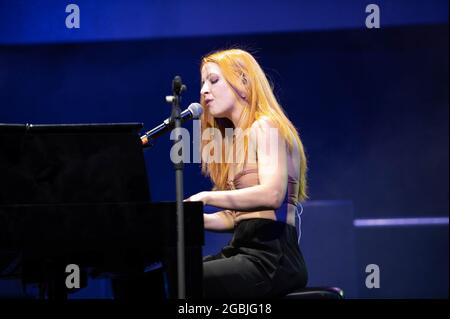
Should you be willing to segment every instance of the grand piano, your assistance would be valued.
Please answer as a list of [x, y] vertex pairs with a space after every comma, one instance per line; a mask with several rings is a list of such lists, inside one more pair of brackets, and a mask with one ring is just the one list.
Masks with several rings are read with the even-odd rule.
[[[25, 283], [38, 283], [42, 288], [41, 297], [50, 299], [65, 298], [70, 291], [65, 284], [67, 265], [74, 264], [87, 272], [106, 276], [144, 269], [149, 265], [159, 264], [165, 275], [166, 298], [177, 298], [177, 274], [176, 249], [177, 245], [176, 202], [152, 203], [150, 194], [144, 158], [139, 133], [143, 126], [139, 123], [116, 124], [50, 125], [0, 124], [0, 276], [9, 271], [18, 276]], [[186, 298], [198, 298], [202, 296], [202, 247], [204, 243], [203, 214], [202, 202], [185, 202], [185, 240]]]

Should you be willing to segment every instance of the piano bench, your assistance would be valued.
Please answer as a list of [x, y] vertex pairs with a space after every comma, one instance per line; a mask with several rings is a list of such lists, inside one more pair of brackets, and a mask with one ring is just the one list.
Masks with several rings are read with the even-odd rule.
[[284, 296], [282, 299], [344, 299], [344, 294], [343, 290], [337, 287], [306, 287], [308, 288], [303, 288], [295, 290], [292, 292]]

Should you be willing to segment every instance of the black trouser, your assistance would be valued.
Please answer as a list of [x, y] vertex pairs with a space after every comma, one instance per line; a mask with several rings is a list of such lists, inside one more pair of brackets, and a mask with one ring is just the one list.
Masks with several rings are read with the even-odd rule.
[[241, 221], [236, 227], [231, 242], [217, 255], [205, 257], [203, 266], [204, 278], [203, 283], [204, 297], [209, 298], [266, 298], [282, 296], [298, 288], [305, 287], [307, 282], [307, 269], [297, 242], [297, 233], [295, 227], [282, 222], [265, 219], [256, 218]]

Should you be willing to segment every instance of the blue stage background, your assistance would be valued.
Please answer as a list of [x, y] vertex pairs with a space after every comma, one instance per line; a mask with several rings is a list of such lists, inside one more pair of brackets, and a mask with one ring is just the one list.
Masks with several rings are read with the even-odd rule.
[[[352, 202], [352, 207], [347, 228], [332, 228], [320, 242], [309, 240], [307, 250], [311, 256], [342, 236], [342, 231], [352, 233], [355, 249], [352, 253], [343, 245], [339, 254], [354, 254], [354, 262], [335, 277], [352, 278], [349, 297], [448, 297], [448, 226], [424, 226], [408, 229], [419, 237], [402, 235], [405, 228], [378, 230], [374, 233], [353, 227], [352, 219], [408, 217], [448, 217], [448, 81], [448, 1], [378, 1], [381, 11], [381, 29], [367, 29], [364, 24], [366, 3], [362, 1], [285, 1], [275, 5], [269, 1], [241, 4], [214, 5], [205, 1], [182, 2], [110, 1], [74, 1], [81, 9], [81, 29], [66, 29], [64, 23], [66, 2], [47, 1], [0, 1], [0, 123], [80, 123], [143, 122], [148, 130], [169, 116], [170, 108], [163, 100], [170, 93], [172, 77], [180, 75], [189, 88], [183, 98], [184, 107], [199, 100], [199, 65], [201, 56], [213, 50], [237, 46], [253, 51], [274, 84], [276, 94], [288, 115], [300, 131], [308, 155], [310, 195], [312, 201]], [[145, 153], [153, 201], [174, 200], [175, 179], [169, 156], [171, 143], [167, 134]], [[369, 263], [385, 264], [388, 290], [382, 288], [375, 294], [364, 287], [364, 267]], [[185, 197], [212, 186], [201, 174], [199, 164], [186, 164], [185, 169]], [[321, 261], [309, 265], [312, 272], [327, 273], [328, 266]], [[213, 236], [204, 249], [218, 248], [225, 239]], [[427, 280], [414, 281], [419, 269], [427, 269]], [[393, 273], [392, 264], [409, 264]], [[425, 246], [417, 257], [417, 244]], [[6, 295], [12, 289], [1, 283]], [[327, 220], [316, 218], [326, 226]], [[396, 281], [399, 277], [411, 279]]]

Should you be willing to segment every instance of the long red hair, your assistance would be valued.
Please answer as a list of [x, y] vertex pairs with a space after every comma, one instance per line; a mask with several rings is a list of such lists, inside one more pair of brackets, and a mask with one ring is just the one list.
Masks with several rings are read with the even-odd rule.
[[[264, 116], [269, 118], [276, 126], [289, 147], [289, 151], [292, 152], [294, 143], [297, 142], [300, 165], [300, 182], [298, 196], [299, 201], [307, 200], [307, 184], [306, 180], [307, 162], [303, 145], [297, 130], [285, 114], [282, 108], [275, 97], [266, 75], [254, 57], [249, 53], [240, 49], [231, 49], [214, 52], [203, 57], [201, 64], [201, 68], [208, 62], [218, 64], [225, 79], [235, 93], [236, 97], [247, 106], [243, 109], [239, 123], [239, 127], [243, 130], [251, 127], [254, 122]], [[230, 164], [225, 159], [226, 154], [222, 150], [222, 159], [219, 163], [212, 161], [202, 161], [202, 172], [210, 177], [215, 186], [214, 189], [222, 190], [226, 189]], [[202, 96], [201, 101], [204, 111], [201, 117], [201, 127], [202, 133], [209, 128], [215, 128], [220, 130], [223, 140], [222, 146], [225, 146], [225, 129], [233, 124], [223, 119], [216, 119], [209, 113]], [[201, 152], [209, 142], [201, 140]], [[248, 148], [246, 144], [244, 157], [247, 158]], [[243, 100], [241, 92], [245, 95], [245, 100]]]

